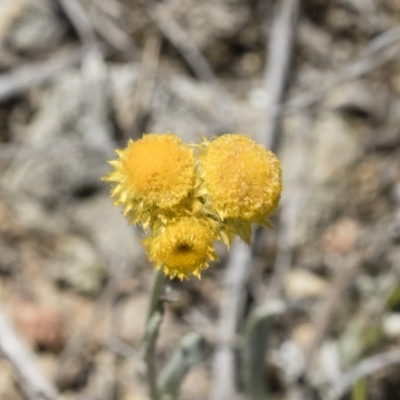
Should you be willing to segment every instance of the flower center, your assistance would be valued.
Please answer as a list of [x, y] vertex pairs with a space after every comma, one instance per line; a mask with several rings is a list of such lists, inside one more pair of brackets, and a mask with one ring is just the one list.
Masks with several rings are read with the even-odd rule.
[[176, 253], [188, 253], [192, 251], [193, 251], [193, 247], [190, 244], [186, 243], [181, 243], [177, 245]]

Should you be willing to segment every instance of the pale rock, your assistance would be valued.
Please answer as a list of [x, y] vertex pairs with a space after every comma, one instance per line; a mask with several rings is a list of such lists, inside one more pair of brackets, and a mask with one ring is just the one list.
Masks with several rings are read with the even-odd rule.
[[37, 358], [38, 362], [38, 367], [44, 375], [46, 377], [51, 381], [53, 380], [55, 373], [57, 370], [59, 364], [58, 363], [58, 358], [55, 356], [51, 354], [47, 353], [43, 353]]
[[325, 295], [327, 290], [329, 286], [328, 282], [322, 278], [312, 273], [301, 269], [297, 268], [292, 270], [286, 275], [285, 280], [285, 289], [287, 294], [290, 299], [297, 300], [304, 299], [312, 297], [317, 297]]
[[329, 92], [324, 103], [328, 108], [336, 110], [361, 113], [373, 117], [376, 121], [385, 111], [385, 93], [375, 87], [362, 82], [356, 81], [339, 87]]
[[[186, 142], [198, 142], [201, 134], [208, 136], [223, 131], [229, 131], [231, 118], [226, 118], [225, 112], [232, 116], [242, 111], [241, 104], [229, 102], [220, 91], [216, 90], [215, 86], [182, 76], [174, 75], [168, 76], [160, 74], [156, 79], [152, 95], [148, 105], [149, 117], [147, 123], [147, 131], [159, 133], [170, 132], [177, 134]], [[137, 64], [127, 64], [123, 66], [113, 65], [110, 69], [110, 86], [112, 93], [112, 100], [115, 106], [117, 123], [122, 131], [128, 136], [134, 122], [132, 112], [137, 101], [136, 97], [139, 75]]]
[[149, 294], [147, 293], [139, 293], [128, 299], [121, 304], [120, 338], [125, 342], [137, 348], [139, 347], [144, 334], [145, 324], [148, 310]]
[[143, 388], [133, 388], [135, 389], [125, 390], [127, 391], [122, 390], [120, 399], [123, 400], [149, 400], [149, 398], [146, 392]]
[[306, 322], [296, 326], [293, 330], [292, 337], [294, 342], [304, 351], [306, 351], [309, 347], [313, 340], [315, 336], [315, 328], [312, 323]]
[[336, 32], [341, 32], [341, 31], [354, 29], [355, 21], [354, 16], [344, 8], [336, 7], [331, 7], [327, 16], [326, 22], [329, 28]]
[[284, 371], [286, 379], [289, 381], [294, 381], [299, 375], [303, 371], [305, 360], [304, 353], [300, 347], [294, 341], [290, 340], [285, 340], [282, 344], [277, 352], [273, 353], [272, 360]]
[[94, 247], [86, 240], [78, 236], [69, 235], [64, 237], [57, 245], [57, 259], [50, 262], [52, 269], [52, 273], [54, 278], [65, 282], [74, 288], [78, 292], [88, 295], [94, 295], [98, 293], [102, 287], [107, 274], [107, 269], [105, 263], [99, 257]]
[[3, 0], [0, 4], [0, 43], [5, 41], [7, 35], [10, 28], [16, 19], [22, 14], [23, 10], [23, 2], [16, 0]]
[[326, 60], [329, 58], [330, 50], [332, 43], [332, 39], [330, 35], [323, 29], [305, 19], [300, 21], [298, 31], [298, 39], [303, 51], [312, 58], [320, 62], [322, 60]]
[[310, 157], [310, 139], [309, 135], [312, 122], [310, 117], [302, 112], [288, 117], [284, 121], [282, 126], [284, 131], [281, 154], [282, 170], [285, 171], [283, 175], [283, 184], [284, 188], [280, 203], [282, 208], [289, 211], [284, 213], [284, 218], [286, 219], [287, 229], [284, 240], [286, 246], [292, 247], [303, 244], [307, 239], [308, 232], [308, 215], [310, 207], [309, 202], [310, 191], [308, 187], [310, 183], [309, 172], [313, 168], [313, 157]]
[[211, 385], [211, 381], [209, 372], [201, 364], [192, 368], [187, 374], [183, 380], [180, 389], [179, 400], [202, 400], [208, 398], [210, 393]]
[[337, 253], [342, 254], [352, 250], [355, 244], [361, 229], [359, 225], [355, 220], [348, 218], [342, 218], [334, 224], [329, 226], [322, 236], [322, 245], [325, 251], [332, 253]]
[[148, 391], [147, 385], [144, 377], [145, 375], [145, 365], [140, 359], [132, 358], [126, 360], [119, 363], [118, 374], [118, 380], [121, 384], [119, 389], [119, 399], [124, 400], [149, 400]]
[[19, 390], [16, 389], [14, 382], [14, 372], [11, 363], [7, 360], [3, 358], [0, 358], [0, 372], [1, 370], [0, 379], [0, 398], [9, 400], [13, 399], [14, 400], [22, 400], [23, 398]]
[[317, 368], [321, 373], [324, 379], [324, 381], [335, 382], [340, 378], [341, 374], [340, 358], [340, 354], [337, 342], [331, 340], [327, 340], [323, 342], [320, 348], [318, 356], [318, 360], [319, 368]]
[[320, 227], [326, 225], [331, 220], [333, 207], [336, 203], [341, 185], [350, 165], [361, 155], [361, 149], [357, 134], [353, 126], [337, 113], [328, 111], [321, 113], [312, 124], [308, 133], [307, 152], [306, 164], [299, 166], [303, 172], [300, 179], [304, 179], [303, 183], [299, 180], [299, 185], [307, 185], [303, 193], [303, 197], [292, 207], [298, 207], [297, 218], [304, 221], [303, 241], [309, 241], [317, 239], [320, 234]]
[[2, 0], [0, 4], [0, 54], [3, 47], [8, 49], [16, 53], [20, 53], [36, 55], [39, 53], [52, 49], [58, 45], [66, 28], [57, 17], [55, 8], [49, 1], [27, 0]]
[[204, 49], [216, 42], [218, 42], [218, 38], [229, 37], [236, 34], [240, 34], [245, 23], [248, 22], [251, 15], [248, 8], [241, 2], [229, 0], [205, 0], [201, 2], [194, 2], [186, 0], [181, 0], [175, 3], [180, 5], [174, 8], [174, 16], [179, 24], [193, 41], [200, 49]]
[[11, 302], [12, 310], [13, 322], [23, 338], [33, 349], [40, 348], [49, 351], [59, 352], [65, 344], [65, 337], [64, 324], [60, 312], [54, 308], [20, 298], [17, 298]]
[[385, 336], [393, 339], [397, 339], [400, 338], [400, 313], [389, 313], [384, 316], [382, 323], [382, 326], [383, 332]]
[[180, 345], [182, 338], [187, 331], [187, 327], [182, 324], [178, 323], [177, 319], [173, 311], [169, 308], [165, 307], [163, 318], [160, 327], [158, 343], [158, 350], [163, 353], [172, 354], [172, 351]]
[[129, 225], [121, 210], [113, 205], [112, 199], [105, 192], [85, 201], [77, 202], [68, 206], [68, 212], [70, 216], [70, 221], [72, 225], [79, 226], [86, 232], [88, 232], [95, 245], [110, 266], [109, 273], [114, 276], [119, 277], [125, 276], [130, 271], [134, 271], [146, 262], [147, 259], [141, 241], [144, 235], [138, 230]]
[[342, 172], [344, 168], [357, 158], [361, 151], [358, 140], [351, 126], [339, 115], [333, 112], [326, 112], [321, 114], [314, 124], [311, 135], [314, 139], [314, 147], [313, 151], [314, 167], [310, 172], [313, 179], [316, 184], [323, 184], [335, 178], [339, 172]]
[[129, 132], [135, 122], [136, 113], [132, 112], [137, 104], [137, 99], [138, 81], [140, 77], [140, 65], [131, 63], [130, 65], [118, 66], [117, 65], [110, 69], [110, 80], [112, 95], [113, 107], [115, 111], [115, 117], [119, 128], [124, 132]]

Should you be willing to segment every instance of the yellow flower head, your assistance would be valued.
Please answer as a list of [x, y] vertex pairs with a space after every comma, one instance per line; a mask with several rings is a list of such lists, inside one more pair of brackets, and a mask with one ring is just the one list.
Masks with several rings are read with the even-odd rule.
[[216, 255], [213, 248], [213, 240], [223, 240], [228, 246], [236, 236], [241, 237], [246, 243], [250, 243], [253, 223], [268, 225], [267, 217], [278, 205], [282, 188], [282, 175], [279, 161], [273, 153], [246, 136], [238, 134], [226, 134], [210, 142], [206, 140], [201, 145], [197, 159], [194, 153], [194, 145], [186, 145], [175, 135], [169, 133], [161, 134], [145, 134], [142, 139], [135, 141], [130, 140], [125, 149], [117, 150], [118, 158], [110, 162], [114, 170], [102, 179], [113, 184], [111, 195], [115, 200], [115, 204], [124, 208], [124, 215], [128, 217], [131, 223], [140, 223], [144, 229], [149, 229], [147, 238], [143, 241], [150, 260], [170, 278], [187, 279], [190, 275], [201, 276], [201, 272], [207, 268], [210, 260], [216, 260]]
[[116, 199], [115, 204], [124, 206], [124, 214], [129, 216], [133, 223], [139, 222], [146, 226], [154, 215], [163, 210], [170, 210], [188, 196], [193, 187], [195, 178], [195, 160], [192, 148], [182, 142], [178, 136], [171, 134], [147, 134], [137, 141], [130, 140], [126, 148], [122, 150], [117, 150], [118, 158], [110, 163], [115, 169], [103, 179], [114, 183], [111, 195]]
[[187, 217], [172, 225], [169, 225], [161, 232], [144, 240], [144, 244], [150, 260], [154, 262], [157, 268], [163, 268], [164, 273], [172, 278], [187, 279], [191, 274], [200, 278], [201, 271], [207, 268], [209, 260], [215, 260], [216, 256], [212, 245], [212, 241], [214, 237], [213, 230], [209, 223], [205, 220], [192, 217]]
[[211, 142], [205, 142], [200, 157], [200, 163], [203, 182], [203, 194], [207, 206], [223, 220], [228, 219], [238, 219], [251, 222], [265, 223], [268, 216], [278, 205], [282, 188], [282, 180], [280, 162], [273, 153], [247, 136], [236, 134], [225, 134]]

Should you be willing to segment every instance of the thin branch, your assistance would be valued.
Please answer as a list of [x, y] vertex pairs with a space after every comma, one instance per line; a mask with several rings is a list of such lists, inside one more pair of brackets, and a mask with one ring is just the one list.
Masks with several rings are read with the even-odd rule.
[[124, 342], [118, 338], [114, 336], [110, 336], [105, 339], [103, 343], [105, 347], [106, 347], [113, 352], [122, 357], [129, 359], [135, 359], [135, 361], [139, 361], [140, 360], [139, 355], [135, 348]]
[[201, 80], [212, 84], [213, 88], [218, 91], [218, 96], [215, 100], [216, 105], [214, 108], [219, 132], [231, 132], [236, 130], [237, 122], [237, 116], [232, 113], [233, 105], [236, 103], [227, 89], [219, 81], [210, 64], [201, 51], [191, 38], [174, 17], [173, 12], [170, 5], [152, 0], [145, 1], [141, 0], [143, 7], [149, 18], [156, 26], [160, 32], [166, 39], [181, 55], [183, 59], [196, 76]]
[[325, 96], [329, 92], [341, 85], [353, 79], [360, 77], [385, 64], [399, 55], [400, 43], [400, 27], [395, 27], [384, 32], [372, 40], [363, 52], [360, 58], [346, 66], [338, 72], [332, 80], [316, 90], [300, 94], [287, 101], [284, 107], [283, 114], [288, 114], [301, 111], [301, 110], [314, 104]]
[[100, 148], [109, 154], [113, 154], [113, 149], [112, 136], [111, 132], [112, 128], [108, 117], [110, 112], [109, 105], [109, 91], [107, 75], [107, 67], [104, 61], [104, 58], [98, 46], [90, 46], [82, 61], [82, 72], [87, 88], [87, 96], [86, 100], [88, 108], [87, 116], [88, 120], [88, 125], [85, 136], [86, 141], [94, 147]]
[[149, 109], [156, 79], [161, 46], [161, 41], [158, 35], [149, 36], [145, 43], [141, 65], [134, 102], [131, 113], [131, 125], [129, 131], [129, 136], [134, 137], [141, 134], [141, 127], [143, 120]]
[[[268, 43], [269, 55], [269, 62], [266, 66], [265, 79], [265, 89], [268, 94], [265, 125], [260, 135], [262, 143], [268, 148], [277, 151], [280, 118], [282, 110], [282, 101], [288, 77], [292, 53], [294, 35], [296, 30], [300, 4], [300, 0], [285, 0], [278, 4], [273, 21], [272, 28]], [[278, 295], [282, 286], [282, 281], [288, 265], [291, 263], [291, 253], [279, 251], [275, 264], [273, 282], [273, 290], [274, 294]], [[278, 233], [279, 237], [286, 234], [288, 229], [283, 224], [279, 229]], [[284, 216], [288, 215], [285, 211]]]
[[2, 309], [0, 307], [0, 351], [11, 363], [19, 379], [22, 389], [29, 400], [55, 400], [59, 397], [56, 388], [42, 374], [34, 359], [33, 355], [28, 349], [10, 324]]
[[94, 45], [96, 42], [96, 36], [90, 21], [86, 12], [79, 0], [58, 0], [59, 3], [62, 9], [72, 24], [84, 45]]
[[287, 159], [290, 159], [290, 163], [285, 163], [284, 184], [285, 189], [282, 194], [280, 202], [280, 209], [279, 228], [277, 231], [277, 252], [274, 263], [273, 274], [270, 281], [267, 297], [271, 299], [281, 298], [285, 296], [284, 289], [284, 284], [285, 278], [292, 265], [293, 255], [293, 251], [295, 247], [301, 245], [301, 241], [304, 240], [303, 236], [299, 231], [298, 222], [306, 194], [308, 185], [307, 164], [309, 153], [311, 135], [310, 134], [310, 118], [304, 114], [295, 134], [290, 136], [290, 140], [286, 150], [287, 154]]
[[55, 377], [56, 375], [55, 381], [61, 384], [68, 369], [82, 352], [91, 336], [94, 332], [94, 328], [104, 315], [104, 310], [105, 306], [112, 303], [118, 295], [120, 288], [120, 281], [115, 278], [109, 282], [96, 302], [88, 319], [81, 327], [76, 327], [75, 332], [65, 347], [59, 358], [59, 365]]
[[246, 287], [251, 267], [252, 252], [250, 247], [236, 239], [231, 247], [224, 280], [224, 294], [221, 302], [219, 324], [218, 345], [215, 351], [213, 363], [213, 367], [214, 387], [210, 399], [213, 400], [231, 400], [235, 398], [236, 394], [236, 375], [234, 345], [236, 341], [238, 324], [243, 312], [245, 287]]
[[198, 48], [186, 33], [179, 25], [173, 17], [167, 6], [161, 3], [154, 6], [146, 7], [147, 12], [163, 34], [171, 43], [175, 48], [179, 50], [185, 60], [196, 75], [202, 80], [216, 84], [218, 81], [210, 65]]
[[283, 0], [278, 6], [273, 21], [272, 30], [268, 42], [268, 56], [269, 62], [266, 67], [265, 78], [265, 88], [268, 95], [266, 106], [267, 106], [266, 125], [263, 129], [261, 135], [262, 143], [268, 148], [273, 149], [277, 149], [278, 129], [279, 120], [282, 108], [282, 100], [288, 76], [291, 60], [294, 34], [296, 30], [300, 4], [300, 0]]
[[82, 71], [87, 87], [88, 122], [89, 122], [86, 136], [87, 140], [95, 147], [103, 149], [111, 154], [113, 147], [111, 140], [111, 125], [108, 121], [109, 106], [108, 98], [107, 75], [107, 69], [104, 60], [104, 56], [97, 40], [96, 34], [89, 17], [85, 9], [82, 5], [79, 0], [58, 0], [61, 7], [77, 32], [85, 49], [84, 55], [82, 59]]
[[395, 350], [392, 350], [373, 356], [362, 361], [349, 371], [341, 376], [336, 383], [334, 383], [326, 400], [340, 400], [351, 388], [357, 381], [382, 369], [390, 366], [394, 364], [400, 364], [400, 348]]
[[32, 63], [28, 65], [16, 68], [10, 72], [6, 73], [0, 75], [0, 102], [8, 100], [23, 93], [28, 90], [51, 79], [69, 67], [79, 62], [82, 57], [82, 53], [81, 49], [73, 48], [69, 48], [59, 53], [55, 56], [41, 63]]
[[306, 357], [304, 369], [306, 373], [310, 370], [315, 354], [327, 333], [337, 312], [344, 298], [346, 293], [352, 284], [360, 266], [361, 260], [358, 255], [350, 255], [339, 261], [340, 265], [337, 265], [335, 269], [338, 272], [333, 283], [332, 288], [320, 310], [315, 320], [316, 320], [314, 332], [314, 336], [306, 352]]
[[96, 32], [110, 45], [116, 49], [123, 52], [127, 56], [132, 59], [141, 54], [141, 51], [135, 44], [129, 34], [126, 32], [111, 18], [100, 11], [100, 3], [96, 2], [93, 2], [90, 7], [89, 12], [89, 16]]
[[142, 350], [142, 357], [146, 365], [146, 379], [151, 400], [159, 400], [160, 398], [159, 391], [157, 385], [157, 372], [155, 358], [155, 348], [161, 322], [162, 322], [163, 310], [160, 298], [163, 292], [164, 288], [165, 277], [162, 269], [161, 269], [154, 272], [153, 283], [147, 317], [145, 334], [143, 339]]
[[[236, 395], [235, 380], [236, 373], [235, 368], [235, 358], [233, 346], [239, 321], [242, 315], [245, 290], [249, 276], [252, 253], [251, 247], [245, 247], [236, 241], [231, 248], [229, 261], [226, 268], [225, 283], [225, 291], [221, 306], [219, 326], [219, 339], [222, 344], [217, 347], [213, 363], [214, 373], [214, 388], [211, 396], [211, 400], [230, 400]], [[277, 123], [280, 112], [281, 102], [290, 64], [292, 44], [299, 7], [299, 0], [283, 0], [274, 18], [274, 23], [269, 43], [270, 62], [266, 70], [266, 82], [270, 95], [268, 104], [266, 125], [260, 135], [259, 141], [270, 148], [275, 149], [277, 141]]]

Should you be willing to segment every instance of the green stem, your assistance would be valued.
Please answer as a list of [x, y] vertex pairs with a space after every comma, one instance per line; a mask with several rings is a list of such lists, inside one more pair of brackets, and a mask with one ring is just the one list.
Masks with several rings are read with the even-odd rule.
[[154, 273], [148, 312], [146, 324], [145, 334], [143, 340], [142, 357], [146, 365], [146, 375], [149, 393], [151, 400], [161, 400], [157, 386], [157, 372], [155, 358], [155, 347], [163, 314], [162, 304], [160, 298], [164, 288], [165, 277], [162, 270], [156, 270]]

